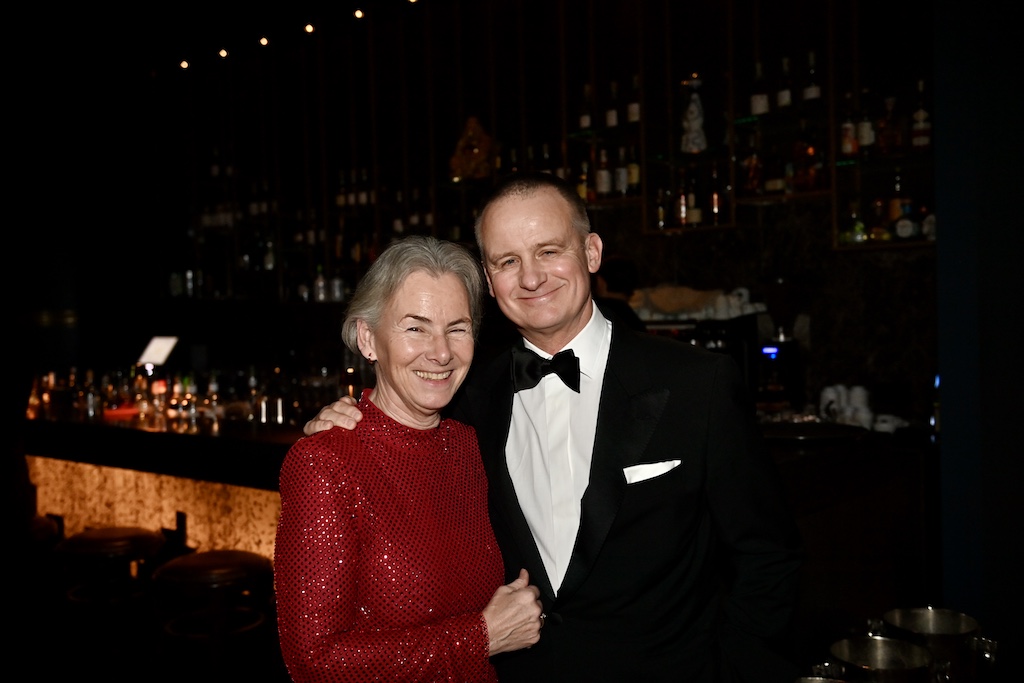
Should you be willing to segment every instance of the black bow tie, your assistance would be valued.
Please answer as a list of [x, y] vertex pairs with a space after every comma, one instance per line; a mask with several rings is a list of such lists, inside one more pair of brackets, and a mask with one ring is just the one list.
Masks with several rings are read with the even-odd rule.
[[516, 391], [533, 388], [539, 383], [542, 377], [552, 372], [557, 374], [567, 386], [579, 394], [580, 388], [580, 378], [579, 361], [571, 349], [563, 350], [550, 359], [545, 359], [529, 349], [514, 347], [512, 351], [513, 358], [512, 369], [513, 384]]

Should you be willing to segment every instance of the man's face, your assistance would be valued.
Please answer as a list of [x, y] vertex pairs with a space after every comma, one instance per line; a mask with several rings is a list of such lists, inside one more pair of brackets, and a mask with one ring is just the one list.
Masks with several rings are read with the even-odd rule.
[[495, 296], [501, 310], [527, 339], [550, 353], [558, 351], [586, 325], [591, 315], [590, 274], [597, 271], [601, 262], [602, 244], [599, 236], [591, 232], [583, 241], [571, 226], [571, 209], [554, 189], [541, 188], [528, 195], [507, 197], [492, 205], [485, 211], [481, 228], [481, 239], [485, 272], [491, 294]]

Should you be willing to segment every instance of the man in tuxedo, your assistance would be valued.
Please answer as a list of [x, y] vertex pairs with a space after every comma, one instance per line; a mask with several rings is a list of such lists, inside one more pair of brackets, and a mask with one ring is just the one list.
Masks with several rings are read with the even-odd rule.
[[[589, 277], [601, 267], [602, 239], [591, 231], [585, 205], [571, 187], [549, 174], [509, 176], [480, 211], [475, 229], [490, 293], [523, 337], [511, 350], [475, 366], [452, 406], [455, 417], [475, 427], [489, 481], [490, 516], [510, 581], [524, 566], [540, 590], [547, 620], [538, 645], [493, 658], [501, 681], [515, 683], [661, 681], [789, 683], [799, 676], [789, 636], [796, 604], [801, 545], [772, 461], [762, 448], [752, 405], [733, 359], [666, 338], [634, 332], [604, 316], [593, 301]], [[326, 407], [304, 427], [307, 434], [335, 425], [353, 429], [359, 413], [344, 399]]]

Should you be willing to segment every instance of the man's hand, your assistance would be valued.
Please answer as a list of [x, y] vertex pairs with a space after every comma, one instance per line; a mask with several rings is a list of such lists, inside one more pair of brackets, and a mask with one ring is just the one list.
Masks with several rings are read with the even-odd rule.
[[303, 428], [303, 433], [308, 436], [318, 432], [327, 430], [335, 426], [348, 430], [354, 430], [362, 415], [356, 406], [356, 400], [349, 396], [345, 396], [340, 399], [322, 408], [316, 416], [305, 424]]

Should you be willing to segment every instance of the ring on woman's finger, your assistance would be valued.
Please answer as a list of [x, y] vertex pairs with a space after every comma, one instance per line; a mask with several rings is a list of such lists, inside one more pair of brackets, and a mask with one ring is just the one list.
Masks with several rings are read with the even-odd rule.
[[546, 618], [546, 614], [542, 612], [539, 618], [541, 627], [543, 627], [545, 623]]

